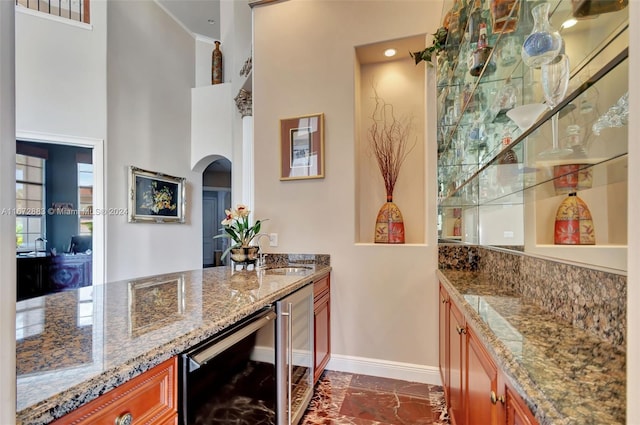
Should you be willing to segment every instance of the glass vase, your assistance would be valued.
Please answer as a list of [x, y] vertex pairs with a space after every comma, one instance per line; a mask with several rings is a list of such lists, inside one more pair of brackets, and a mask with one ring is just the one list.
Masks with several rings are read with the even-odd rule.
[[532, 14], [534, 21], [534, 26], [531, 33], [525, 39], [522, 47], [521, 54], [524, 63], [528, 66], [534, 68], [538, 68], [552, 61], [558, 55], [561, 50], [563, 42], [559, 32], [551, 27], [548, 16], [550, 7], [548, 3], [542, 3], [532, 9]]

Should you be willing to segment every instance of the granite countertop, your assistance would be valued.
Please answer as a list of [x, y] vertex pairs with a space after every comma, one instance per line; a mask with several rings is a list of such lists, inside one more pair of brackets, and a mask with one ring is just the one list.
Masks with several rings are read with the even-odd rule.
[[219, 332], [230, 325], [330, 272], [330, 266], [322, 264], [305, 264], [308, 269], [277, 273], [271, 270], [232, 272], [230, 267], [220, 267], [153, 276], [146, 278], [116, 282], [59, 293], [18, 302], [16, 316], [17, 424], [46, 424]]
[[625, 424], [626, 356], [624, 351], [580, 329], [560, 321], [549, 313], [530, 303], [526, 303], [518, 294], [493, 284], [489, 274], [466, 271], [438, 270], [440, 280], [456, 303], [461, 306], [467, 320], [486, 346], [497, 364], [528, 405], [541, 425], [562, 424]]

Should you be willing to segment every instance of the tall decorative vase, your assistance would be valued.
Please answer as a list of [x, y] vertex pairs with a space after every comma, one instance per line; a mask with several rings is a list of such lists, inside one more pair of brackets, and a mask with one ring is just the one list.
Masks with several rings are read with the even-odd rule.
[[595, 231], [591, 214], [589, 209], [585, 202], [573, 192], [569, 194], [567, 198], [563, 200], [558, 209], [556, 214], [554, 234], [554, 243], [561, 245], [595, 245]]
[[400, 210], [392, 200], [392, 196], [387, 195], [387, 201], [380, 209], [377, 216], [375, 231], [375, 243], [402, 244], [405, 242], [404, 226], [402, 214]]
[[220, 42], [215, 40], [215, 47], [212, 53], [212, 84], [219, 84], [223, 82], [222, 67], [222, 53], [220, 49]]
[[522, 47], [521, 54], [524, 63], [528, 66], [534, 68], [538, 68], [545, 64], [550, 63], [561, 51], [563, 42], [559, 32], [551, 27], [548, 17], [550, 7], [549, 3], [545, 2], [534, 7], [531, 12], [534, 19], [534, 26], [531, 33], [525, 39]]

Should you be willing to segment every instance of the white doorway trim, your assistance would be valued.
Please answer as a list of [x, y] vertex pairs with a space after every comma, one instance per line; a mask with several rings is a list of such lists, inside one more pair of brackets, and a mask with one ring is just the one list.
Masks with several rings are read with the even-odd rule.
[[51, 134], [17, 130], [16, 133], [16, 140], [32, 142], [45, 143], [92, 148], [93, 174], [93, 207], [94, 211], [93, 224], [93, 237], [92, 248], [93, 256], [92, 267], [93, 285], [103, 284], [105, 279], [106, 261], [105, 255], [106, 251], [106, 222], [105, 217], [106, 213], [105, 204], [105, 180], [104, 176], [105, 170], [104, 140], [100, 139], [63, 135]]

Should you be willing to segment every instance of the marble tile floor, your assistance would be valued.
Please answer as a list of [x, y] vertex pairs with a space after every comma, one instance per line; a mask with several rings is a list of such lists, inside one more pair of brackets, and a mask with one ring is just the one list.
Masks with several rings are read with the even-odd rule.
[[325, 371], [316, 385], [313, 398], [300, 424], [305, 425], [441, 425], [449, 423], [443, 410], [444, 406], [443, 388], [440, 386], [355, 374], [331, 371]]

